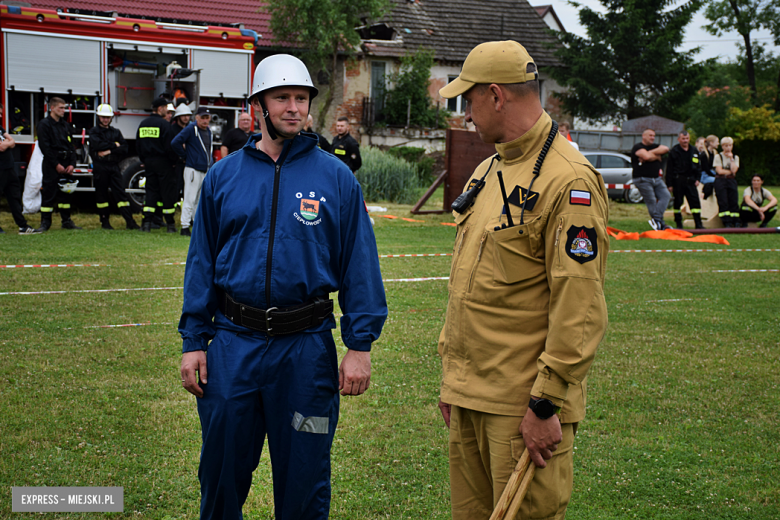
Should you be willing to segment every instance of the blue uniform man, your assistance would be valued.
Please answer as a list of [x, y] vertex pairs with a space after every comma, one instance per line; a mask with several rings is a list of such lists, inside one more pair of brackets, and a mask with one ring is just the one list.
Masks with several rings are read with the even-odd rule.
[[[260, 62], [255, 72], [251, 102], [256, 112], [261, 114], [261, 134], [254, 135], [241, 150], [216, 163], [205, 178], [193, 228], [185, 275], [183, 311], [179, 329], [183, 339], [182, 386], [196, 396], [203, 440], [199, 474], [201, 485], [201, 518], [240, 519], [266, 435], [272, 462], [276, 519], [284, 520], [327, 519], [330, 505], [330, 452], [339, 414], [339, 395], [356, 396], [365, 392], [370, 382], [370, 347], [379, 336], [387, 314], [375, 240], [359, 184], [344, 163], [317, 147], [316, 136], [303, 132], [312, 98], [318, 93], [303, 62], [289, 55], [274, 55]], [[339, 367], [331, 329], [336, 328], [330, 293], [338, 291], [341, 331], [347, 351]]]

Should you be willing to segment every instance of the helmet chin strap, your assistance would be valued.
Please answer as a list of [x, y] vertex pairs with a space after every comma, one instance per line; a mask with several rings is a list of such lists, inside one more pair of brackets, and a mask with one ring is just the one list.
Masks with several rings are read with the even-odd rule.
[[262, 115], [265, 121], [268, 134], [271, 140], [277, 140], [277, 133], [274, 127], [272, 122], [268, 111], [262, 98], [262, 94], [257, 96], [260, 105], [262, 110]]

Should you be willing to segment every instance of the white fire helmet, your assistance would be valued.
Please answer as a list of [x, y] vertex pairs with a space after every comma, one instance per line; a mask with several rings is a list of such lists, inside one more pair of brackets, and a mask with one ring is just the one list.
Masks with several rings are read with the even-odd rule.
[[185, 115], [192, 115], [192, 111], [188, 105], [184, 103], [181, 103], [176, 109], [174, 116], [174, 118]]
[[99, 104], [96, 110], [96, 115], [104, 117], [114, 117], [114, 111], [110, 104]]
[[63, 178], [58, 182], [61, 191], [69, 194], [73, 193], [76, 189], [78, 184], [78, 180], [65, 178]]
[[170, 112], [175, 112], [176, 109], [172, 103], [168, 103], [167, 106], [167, 111]]
[[277, 54], [264, 59], [256, 66], [253, 82], [252, 92], [250, 98], [268, 89], [283, 86], [296, 86], [307, 87], [311, 90], [310, 100], [318, 95], [318, 89], [314, 86], [308, 70], [302, 60], [287, 54]]

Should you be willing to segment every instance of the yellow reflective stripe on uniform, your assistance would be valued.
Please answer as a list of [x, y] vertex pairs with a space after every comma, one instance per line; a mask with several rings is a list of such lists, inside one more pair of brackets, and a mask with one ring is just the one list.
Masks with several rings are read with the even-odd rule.
[[680, 213], [681, 211], [681, 209], [677, 208], [675, 209], [673, 209], [673, 213]]
[[48, 213], [53, 212], [54, 208], [52, 207], [41, 207], [40, 210], [43, 213]]
[[701, 209], [697, 208], [690, 210], [692, 214], [694, 214], [701, 213]]
[[731, 211], [730, 216], [735, 217], [739, 217], [739, 213], [733, 212], [732, 213]]
[[163, 202], [159, 202], [158, 200], [157, 205], [159, 207], [163, 207]]
[[105, 208], [109, 206], [109, 203], [105, 202], [106, 203], [96, 203], [96, 207], [99, 208]]
[[341, 149], [337, 149], [333, 152], [337, 155], [346, 155], [346, 150]]
[[162, 212], [164, 214], [174, 214], [176, 210], [175, 208], [170, 208], [168, 209], [163, 209]]
[[156, 127], [143, 127], [138, 130], [139, 134], [139, 138], [160, 138], [160, 128]]
[[699, 161], [700, 160], [696, 157], [693, 157], [692, 160], [693, 163], [698, 163]]
[[156, 208], [147, 206], [144, 206], [143, 211], [145, 212], [149, 212], [154, 213], [156, 210]]
[[58, 206], [58, 208], [63, 209], [70, 209], [71, 207], [71, 205], [69, 204], [59, 203]]
[[752, 207], [748, 206], [742, 206], [741, 210], [746, 211], [754, 211]]
[[721, 217], [726, 216], [730, 216], [730, 212], [721, 212], [717, 214], [719, 215], [717, 216]]
[[123, 207], [128, 206], [131, 204], [127, 201], [121, 201], [117, 203], [117, 207]]

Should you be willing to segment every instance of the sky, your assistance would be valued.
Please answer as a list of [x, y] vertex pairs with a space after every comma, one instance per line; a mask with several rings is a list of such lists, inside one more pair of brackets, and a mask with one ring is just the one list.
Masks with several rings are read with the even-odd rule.
[[[701, 27], [710, 24], [700, 10], [694, 17], [693, 21], [686, 27], [685, 42], [680, 50], [688, 50], [698, 46], [702, 48], [697, 57], [701, 60], [712, 58], [718, 58], [723, 61], [735, 60], [738, 53], [737, 43], [743, 42], [742, 37], [736, 32], [726, 33], [719, 38], [709, 34]], [[535, 6], [544, 5], [552, 5], [557, 15], [567, 32], [571, 32], [581, 36], [587, 36], [585, 29], [579, 24], [578, 9], [570, 5], [564, 0], [530, 0], [531, 5]], [[760, 42], [767, 44], [767, 49], [776, 54], [780, 53], [780, 47], [772, 45], [771, 35], [768, 31], [752, 32], [752, 39], [758, 38]], [[597, 0], [578, 0], [581, 4], [597, 11], [605, 11]]]

